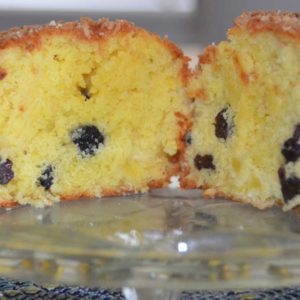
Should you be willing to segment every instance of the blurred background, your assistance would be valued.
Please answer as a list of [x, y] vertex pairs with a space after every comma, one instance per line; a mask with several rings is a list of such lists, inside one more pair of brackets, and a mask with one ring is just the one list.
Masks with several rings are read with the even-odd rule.
[[89, 16], [93, 18], [109, 17], [111, 19], [122, 18], [127, 19], [151, 31], [159, 33], [162, 36], [167, 34], [169, 38], [177, 43], [186, 47], [189, 45], [200, 45], [201, 47], [213, 42], [217, 42], [225, 38], [226, 31], [232, 25], [232, 20], [242, 12], [261, 9], [276, 9], [296, 11], [300, 11], [300, 0], [166, 0], [162, 1], [158, 0], [45, 0], [32, 0], [28, 1], [20, 0], [0, 0], [0, 30], [4, 30], [14, 26], [29, 24], [40, 24], [47, 23], [52, 20], [74, 20], [84, 16]]

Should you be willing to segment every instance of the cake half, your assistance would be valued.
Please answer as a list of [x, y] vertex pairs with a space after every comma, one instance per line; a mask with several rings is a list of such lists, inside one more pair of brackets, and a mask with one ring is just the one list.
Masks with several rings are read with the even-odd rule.
[[204, 195], [208, 197], [222, 196], [254, 205], [261, 209], [271, 206], [277, 202], [284, 203], [286, 210], [300, 204], [300, 18], [299, 14], [276, 12], [245, 13], [236, 19], [234, 27], [228, 31], [228, 40], [216, 45], [209, 46], [199, 58], [199, 63], [189, 87], [189, 95], [194, 98], [194, 126], [187, 140], [188, 146], [183, 167], [182, 187], [190, 188], [201, 187], [204, 191]]
[[179, 160], [184, 150], [183, 136], [189, 123], [188, 118], [189, 110], [185, 88], [188, 78], [187, 58], [183, 54], [181, 50], [168, 40], [149, 33], [125, 21], [111, 22], [107, 20], [93, 21], [89, 19], [83, 19], [79, 22], [52, 22], [45, 26], [27, 26], [0, 33], [0, 206], [10, 206], [17, 203], [41, 206], [49, 204], [60, 199], [77, 199], [81, 197], [105, 196], [147, 191], [150, 187], [161, 187], [168, 184], [170, 176], [177, 173], [179, 168]]

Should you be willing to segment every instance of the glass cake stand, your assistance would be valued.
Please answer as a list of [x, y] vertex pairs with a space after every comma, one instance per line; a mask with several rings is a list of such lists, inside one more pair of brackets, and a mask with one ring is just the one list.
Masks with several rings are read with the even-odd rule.
[[294, 211], [283, 213], [279, 207], [261, 211], [246, 205], [221, 199], [213, 200], [203, 200], [199, 191], [181, 191], [173, 189], [161, 189], [148, 194], [120, 197], [64, 202], [42, 209], [27, 206], [0, 210], [0, 275], [8, 277], [42, 283], [95, 286], [121, 288], [128, 299], [177, 299], [181, 290], [260, 288], [275, 287], [300, 284], [300, 220]]

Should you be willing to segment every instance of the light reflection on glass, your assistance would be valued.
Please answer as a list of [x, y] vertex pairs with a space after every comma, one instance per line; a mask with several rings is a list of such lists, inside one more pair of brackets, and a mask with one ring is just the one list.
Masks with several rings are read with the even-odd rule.
[[177, 246], [178, 252], [183, 253], [188, 251], [188, 247], [187, 243], [183, 242], [179, 242]]

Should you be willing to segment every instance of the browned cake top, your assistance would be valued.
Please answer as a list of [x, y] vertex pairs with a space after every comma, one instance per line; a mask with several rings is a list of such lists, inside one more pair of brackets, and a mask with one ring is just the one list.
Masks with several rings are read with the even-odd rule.
[[[81, 18], [80, 21], [74, 22], [52, 21], [45, 25], [34, 25], [11, 28], [10, 30], [0, 32], [0, 50], [12, 45], [29, 41], [33, 42], [32, 49], [37, 43], [41, 34], [50, 34], [68, 33], [76, 35], [81, 38], [87, 40], [93, 40], [104, 39], [112, 35], [123, 32], [140, 32], [144, 30], [125, 20], [119, 20], [111, 21], [106, 18], [100, 19], [95, 21], [89, 18]], [[178, 57], [184, 56], [183, 55], [182, 51], [174, 44], [164, 37], [161, 41]], [[157, 35], [153, 34], [151, 35], [159, 39]]]
[[105, 18], [95, 21], [89, 18], [81, 18], [80, 21], [75, 22], [53, 21], [45, 25], [27, 25], [20, 27], [14, 27], [7, 31], [0, 32], [0, 48], [4, 48], [10, 45], [27, 40], [45, 33], [50, 34], [56, 33], [56, 34], [69, 32], [87, 40], [98, 39], [121, 32], [127, 32], [141, 30], [140, 28], [135, 27], [135, 25], [125, 20], [121, 20], [111, 21]]
[[[119, 33], [137, 32], [146, 34], [145, 30], [136, 26], [132, 23], [125, 20], [119, 20], [111, 21], [106, 18], [95, 20], [88, 18], [81, 18], [80, 21], [73, 22], [53, 21], [45, 25], [34, 25], [11, 28], [10, 30], [0, 32], [0, 49], [4, 49], [13, 46], [20, 45], [29, 51], [39, 47], [41, 38], [43, 36], [51, 35], [68, 34], [76, 36], [80, 39], [88, 41], [95, 41], [104, 40]], [[188, 80], [189, 76], [188, 64], [189, 58], [185, 57], [182, 50], [178, 47], [166, 37], [162, 39], [156, 34], [151, 33], [150, 35], [159, 42], [161, 43], [168, 49], [175, 59], [182, 59], [183, 62], [182, 75], [183, 82], [186, 84]]]
[[75, 22], [52, 21], [48, 24], [44, 25], [34, 25], [11, 28], [10, 30], [0, 32], [0, 48], [4, 48], [12, 44], [17, 43], [26, 39], [32, 39], [32, 37], [40, 35], [42, 33], [49, 33], [70, 32], [74, 33], [83, 38], [88, 39], [103, 38], [107, 35], [119, 32], [124, 32], [133, 31], [137, 29], [133, 24], [127, 21], [123, 20], [117, 20], [113, 22], [106, 19], [102, 19], [95, 21], [91, 19], [87, 18], [83, 18], [79, 20], [81, 21]]
[[278, 34], [284, 34], [294, 38], [300, 39], [300, 13], [293, 13], [277, 11], [267, 11], [269, 12], [261, 11], [254, 12], [245, 12], [234, 21], [235, 26], [232, 30], [239, 28], [246, 28], [250, 33], [254, 33], [264, 31], [270, 31], [274, 32]]

